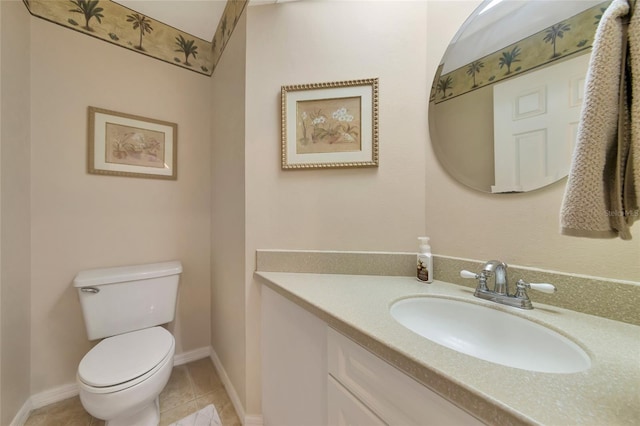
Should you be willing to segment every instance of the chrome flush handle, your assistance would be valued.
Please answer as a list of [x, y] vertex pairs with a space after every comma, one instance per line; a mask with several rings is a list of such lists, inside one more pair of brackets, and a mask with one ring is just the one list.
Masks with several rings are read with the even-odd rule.
[[82, 287], [79, 289], [83, 292], [88, 293], [92, 293], [94, 294], [99, 293], [100, 289], [93, 287]]

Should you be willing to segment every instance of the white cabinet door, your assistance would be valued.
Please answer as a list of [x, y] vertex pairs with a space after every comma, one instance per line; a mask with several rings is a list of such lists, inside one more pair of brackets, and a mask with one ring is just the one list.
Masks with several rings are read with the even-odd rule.
[[378, 357], [333, 329], [329, 328], [328, 335], [328, 366], [330, 374], [388, 425], [418, 426], [476, 426], [483, 425], [480, 421]]
[[307, 311], [263, 285], [262, 290], [262, 403], [264, 426], [321, 426], [327, 424], [327, 392], [326, 333], [327, 327], [325, 323]]
[[329, 376], [328, 383], [328, 421], [330, 426], [385, 426], [386, 424], [356, 398], [337, 381], [333, 377]]

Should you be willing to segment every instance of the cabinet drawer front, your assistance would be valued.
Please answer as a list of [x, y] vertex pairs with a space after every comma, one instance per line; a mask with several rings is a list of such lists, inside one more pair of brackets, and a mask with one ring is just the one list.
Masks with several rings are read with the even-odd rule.
[[328, 366], [330, 374], [385, 422], [392, 425], [436, 425], [440, 426], [483, 425], [480, 421], [465, 412], [450, 402], [424, 386], [343, 335], [330, 328], [328, 332]]
[[334, 426], [387, 426], [375, 414], [364, 405], [331, 376], [329, 376], [327, 385], [328, 393], [328, 424]]

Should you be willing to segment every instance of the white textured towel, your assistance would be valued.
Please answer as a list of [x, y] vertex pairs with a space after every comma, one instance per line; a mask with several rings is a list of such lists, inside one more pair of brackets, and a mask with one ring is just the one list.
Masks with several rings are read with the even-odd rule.
[[[637, 197], [640, 181], [640, 119], [637, 114], [640, 110], [640, 77], [636, 75], [640, 70], [640, 16], [635, 16], [628, 29], [629, 53], [626, 62], [631, 75], [626, 84], [627, 91], [633, 102], [623, 102], [620, 109], [620, 83], [623, 47], [624, 20], [630, 9], [628, 0], [614, 0], [603, 14], [596, 33], [587, 76], [585, 94], [576, 143], [561, 212], [561, 230], [563, 234], [583, 237], [631, 239], [629, 227], [638, 217]], [[622, 139], [618, 140], [619, 114], [622, 114]]]
[[637, 1], [633, 2], [634, 10], [630, 21], [628, 33], [629, 43], [629, 60], [632, 75], [631, 82], [632, 99], [631, 104], [631, 139], [629, 156], [629, 160], [625, 177], [625, 208], [631, 223], [635, 220], [640, 220], [640, 74], [640, 40], [640, 14], [638, 11]]
[[198, 411], [176, 422], [171, 424], [170, 426], [222, 426], [222, 424], [216, 409], [215, 409], [214, 405], [211, 404]]

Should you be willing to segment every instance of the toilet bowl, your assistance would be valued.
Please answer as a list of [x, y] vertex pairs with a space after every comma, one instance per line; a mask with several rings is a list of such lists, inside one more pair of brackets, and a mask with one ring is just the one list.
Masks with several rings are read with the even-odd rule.
[[180, 262], [167, 262], [163, 263], [83, 271], [74, 278], [74, 285], [78, 290], [89, 340], [104, 338], [84, 356], [79, 365], [76, 377], [81, 402], [86, 411], [93, 416], [106, 421], [106, 426], [157, 426], [159, 422], [159, 395], [167, 384], [172, 370], [175, 351], [175, 339], [168, 330], [160, 326], [174, 319], [179, 274], [183, 271]]
[[85, 355], [79, 366], [77, 376], [81, 401], [86, 411], [95, 417], [106, 420], [106, 425], [111, 426], [149, 425], [156, 426], [159, 422], [159, 412], [158, 397], [168, 381], [172, 370], [175, 350], [175, 341], [172, 335], [162, 327], [154, 327], [105, 339]]

